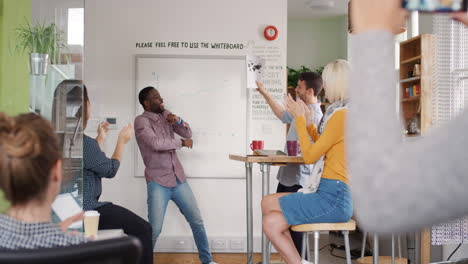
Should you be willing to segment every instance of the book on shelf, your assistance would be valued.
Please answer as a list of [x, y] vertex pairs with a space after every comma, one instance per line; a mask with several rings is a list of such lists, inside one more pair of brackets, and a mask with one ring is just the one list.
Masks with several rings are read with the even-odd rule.
[[420, 85], [414, 85], [404, 88], [403, 98], [405, 99], [417, 96], [419, 96], [421, 93]]

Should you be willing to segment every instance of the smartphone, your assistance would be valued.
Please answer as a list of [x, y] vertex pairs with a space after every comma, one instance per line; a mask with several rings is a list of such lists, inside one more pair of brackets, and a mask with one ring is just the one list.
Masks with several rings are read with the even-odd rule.
[[435, 12], [460, 12], [467, 11], [467, 4], [468, 0], [402, 0], [402, 7], [411, 11], [430, 12], [434, 13]]

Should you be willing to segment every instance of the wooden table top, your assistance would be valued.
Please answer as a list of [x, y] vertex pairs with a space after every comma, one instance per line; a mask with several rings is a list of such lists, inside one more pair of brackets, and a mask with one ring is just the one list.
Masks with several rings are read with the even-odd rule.
[[283, 164], [304, 164], [304, 161], [302, 156], [269, 156], [249, 155], [245, 155], [229, 154], [229, 159], [237, 161], [255, 163], [262, 163]]

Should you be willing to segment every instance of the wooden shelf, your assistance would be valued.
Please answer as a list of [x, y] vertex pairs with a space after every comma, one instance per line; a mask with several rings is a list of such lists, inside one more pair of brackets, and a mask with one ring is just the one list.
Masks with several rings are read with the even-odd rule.
[[[432, 99], [433, 73], [434, 39], [432, 34], [423, 34], [400, 43], [400, 84], [400, 92], [404, 92], [407, 87], [415, 85], [419, 86], [419, 94], [408, 98], [399, 97], [400, 112], [406, 126], [408, 126], [410, 121], [414, 118], [419, 118], [418, 126], [420, 133], [416, 134], [406, 134], [407, 138], [415, 139], [426, 133], [432, 124]], [[420, 263], [430, 263], [430, 240], [431, 242], [430, 232], [421, 232], [419, 252], [414, 252], [420, 255]], [[420, 76], [406, 78], [409, 72], [414, 72], [414, 64], [420, 63]]]
[[421, 58], [421, 55], [414, 57], [401, 61], [400, 65], [401, 64], [407, 64], [413, 62], [417, 62], [415, 61], [421, 60], [422, 56]]
[[409, 98], [404, 98], [400, 101], [405, 102], [409, 102], [418, 101], [420, 100], [420, 96], [414, 96]]
[[417, 36], [402, 42], [400, 42], [400, 45], [404, 45], [414, 43], [416, 41], [420, 40], [422, 36], [423, 35], [419, 35]]
[[413, 77], [405, 79], [400, 80], [400, 83], [405, 83], [417, 81], [421, 80], [421, 77], [419, 76], [415, 76], [417, 77]]

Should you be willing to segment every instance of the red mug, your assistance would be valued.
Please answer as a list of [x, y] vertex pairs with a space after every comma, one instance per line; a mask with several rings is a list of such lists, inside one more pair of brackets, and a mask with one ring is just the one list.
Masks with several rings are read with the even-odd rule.
[[260, 149], [261, 151], [264, 147], [264, 142], [261, 140], [253, 140], [251, 144], [250, 145], [251, 150], [254, 151]]

